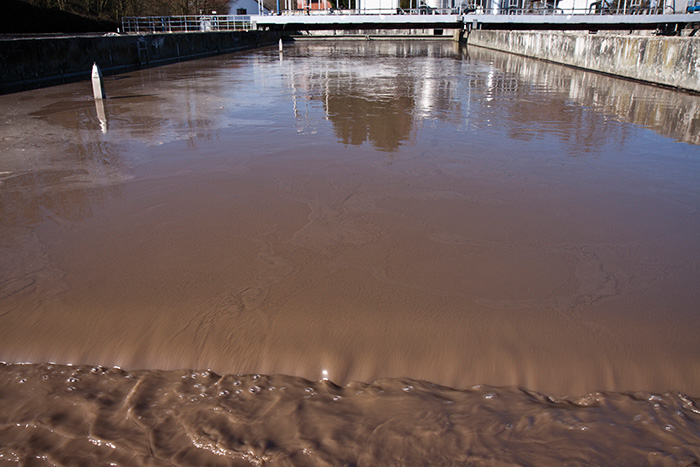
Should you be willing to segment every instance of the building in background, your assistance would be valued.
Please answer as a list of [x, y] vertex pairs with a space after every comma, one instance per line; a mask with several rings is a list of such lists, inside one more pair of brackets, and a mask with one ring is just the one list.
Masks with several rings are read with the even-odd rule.
[[331, 3], [327, 0], [296, 0], [296, 6], [298, 10], [328, 10], [332, 9]]
[[260, 3], [255, 0], [230, 0], [228, 15], [254, 15], [262, 13], [268, 13], [272, 10], [274, 10], [274, 4], [270, 4], [266, 1]]
[[357, 0], [359, 13], [370, 14], [395, 14], [399, 6], [399, 0]]

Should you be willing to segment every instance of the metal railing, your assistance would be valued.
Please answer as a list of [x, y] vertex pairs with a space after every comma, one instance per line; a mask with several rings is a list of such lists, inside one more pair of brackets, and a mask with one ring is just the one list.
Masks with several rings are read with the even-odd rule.
[[194, 15], [188, 16], [136, 17], [122, 17], [122, 33], [170, 33], [193, 32], [236, 31], [246, 31], [254, 28], [248, 15]]
[[[501, 7], [498, 11], [477, 9], [476, 11], [471, 11], [464, 14], [485, 14], [490, 15], [494, 14], [505, 15], [589, 15], [633, 15], [664, 14], [664, 10], [660, 7], [653, 8], [633, 5], [621, 5], [618, 7], [607, 6], [604, 2], [595, 1], [587, 8], [562, 8], [549, 5], [539, 5], [535, 4], [522, 7], [516, 6]], [[666, 11], [666, 13], [672, 13], [672, 11]]]
[[[402, 15], [465, 15], [465, 19], [470, 14], [483, 15], [578, 15], [652, 14], [674, 13], [674, 0], [589, 0], [588, 8], [558, 8], [552, 0], [502, 0], [496, 8], [489, 0], [478, 0], [474, 3], [462, 3], [459, 7], [443, 8], [428, 7], [419, 0], [411, 0], [411, 9], [343, 9], [311, 10], [297, 9], [280, 11], [280, 15]], [[193, 15], [181, 16], [122, 17], [122, 33], [168, 33], [230, 31], [245, 31], [257, 28], [250, 15]], [[688, 12], [692, 12], [690, 4], [698, 4], [700, 0], [688, 0]], [[273, 12], [266, 12], [262, 15], [277, 15]]]
[[[388, 7], [369, 9], [371, 8], [326, 9], [312, 10], [300, 8], [292, 9], [284, 9], [278, 13], [282, 15], [418, 15], [466, 15], [470, 14], [491, 15], [526, 14], [552, 15], [561, 14], [573, 15], [644, 14], [659, 14], [682, 13], [686, 11], [685, 5], [679, 5], [686, 0], [588, 0], [587, 6], [570, 7], [562, 8], [557, 0], [462, 0], [441, 0], [437, 3], [444, 5], [452, 4], [455, 6], [440, 6], [436, 7], [427, 5], [425, 0], [409, 0], [410, 7], [393, 9]], [[700, 5], [700, 0], [687, 0], [688, 6], [689, 13], [692, 4]], [[265, 14], [277, 14], [272, 11]]]
[[[419, 15], [467, 15], [471, 14], [486, 15], [557, 15], [565, 14], [570, 15], [647, 14], [653, 14], [674, 13], [665, 4], [665, 0], [658, 0], [658, 4], [654, 5], [638, 0], [620, 0], [615, 5], [605, 0], [590, 0], [589, 6], [584, 8], [560, 8], [549, 2], [534, 0], [518, 0], [507, 3], [503, 2], [497, 7], [474, 4], [463, 5], [459, 7], [443, 8], [428, 7], [424, 5], [416, 8], [404, 9], [399, 8], [394, 11], [384, 9], [380, 11], [366, 10], [331, 10], [327, 12], [319, 11], [314, 14], [361, 14], [365, 15], [378, 14]], [[298, 10], [284, 11], [283, 14], [303, 14]]]

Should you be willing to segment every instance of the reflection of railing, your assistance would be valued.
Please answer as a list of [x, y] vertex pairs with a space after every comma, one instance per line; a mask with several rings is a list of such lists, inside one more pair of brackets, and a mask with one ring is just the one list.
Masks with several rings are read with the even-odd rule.
[[168, 33], [191, 32], [232, 31], [243, 31], [251, 29], [251, 25], [250, 16], [216, 15], [199, 15], [195, 16], [174, 16], [152, 17], [122, 17], [122, 31], [125, 33]]

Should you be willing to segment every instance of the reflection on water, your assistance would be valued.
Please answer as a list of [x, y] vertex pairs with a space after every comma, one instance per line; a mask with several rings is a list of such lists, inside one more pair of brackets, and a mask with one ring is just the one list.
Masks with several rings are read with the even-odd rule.
[[[626, 137], [617, 128], [587, 114], [581, 106], [589, 106], [621, 120], [649, 127], [661, 134], [687, 143], [700, 144], [700, 104], [695, 96], [642, 84], [478, 48], [430, 46], [400, 43], [385, 47], [334, 45], [330, 47], [334, 61], [318, 65], [312, 62], [305, 63], [304, 73], [293, 72], [291, 87], [296, 92], [302, 91], [324, 104], [325, 116], [333, 122], [335, 132], [342, 143], [359, 145], [366, 141], [385, 151], [396, 151], [401, 144], [409, 139], [415, 126], [432, 119], [440, 119], [451, 122], [464, 122], [467, 130], [478, 131], [490, 126], [493, 111], [509, 119], [509, 137], [531, 141], [545, 134], [555, 134], [575, 150], [594, 151], [603, 141]], [[409, 55], [426, 57], [417, 64], [405, 59]], [[371, 58], [365, 54], [367, 47], [373, 52]], [[523, 94], [532, 95], [527, 99], [522, 99]]]
[[[176, 65], [181, 71], [179, 80], [164, 90], [161, 80], [169, 74], [159, 67], [134, 77], [118, 77], [107, 81], [113, 96], [104, 102], [94, 102], [76, 86], [41, 90], [31, 104], [26, 131], [15, 131], [13, 115], [6, 116], [1, 133], [4, 145], [3, 160], [14, 168], [13, 173], [47, 168], [47, 163], [71, 165], [61, 169], [76, 170], [75, 161], [102, 185], [108, 166], [117, 182], [129, 173], [123, 169], [143, 161], [137, 160], [122, 161], [124, 144], [162, 145], [175, 140], [185, 140], [192, 149], [201, 141], [214, 141], [218, 133], [232, 126], [271, 125], [261, 111], [252, 119], [249, 110], [269, 103], [269, 94], [281, 93], [292, 98], [279, 103], [279, 110], [293, 113], [298, 132], [318, 132], [321, 119], [329, 120], [340, 143], [358, 145], [368, 142], [382, 151], [395, 152], [414, 135], [416, 130], [436, 119], [462, 126], [455, 131], [478, 132], [493, 128], [494, 118], [507, 120], [502, 125], [509, 137], [526, 141], [544, 137], [555, 137], [575, 151], [593, 151], [607, 140], [627, 137], [618, 126], [610, 125], [607, 117], [648, 127], [662, 135], [693, 144], [700, 144], [700, 104], [695, 96], [492, 51], [449, 44], [403, 43], [361, 44], [299, 45], [286, 51], [287, 60], [275, 64], [265, 55], [232, 60], [220, 69], [216, 60]], [[34, 156], [40, 153], [44, 139], [60, 137], [74, 146], [69, 150], [61, 150], [51, 161], [41, 158], [42, 168], [33, 164]], [[332, 59], [327, 61], [299, 60], [322, 52]], [[116, 136], [104, 139], [93, 133], [94, 129], [114, 131]], [[256, 63], [257, 75], [242, 67], [245, 62]], [[585, 108], [598, 109], [606, 118], [597, 118]], [[88, 168], [83, 165], [92, 157], [97, 163]], [[9, 95], [3, 101], [10, 102], [15, 98]]]
[[108, 124], [104, 106], [104, 103], [102, 99], [96, 99], [95, 104], [97, 115], [100, 125], [100, 129], [103, 134], [106, 134], [108, 130]]
[[[597, 73], [584, 72], [570, 68], [508, 54], [494, 52], [474, 47], [469, 49], [469, 54], [472, 59], [485, 61], [508, 74], [517, 77], [519, 83], [510, 89], [516, 93], [518, 87], [538, 87], [563, 93], [567, 102], [591, 107], [620, 120], [648, 127], [660, 134], [687, 143], [700, 144], [700, 101], [696, 96], [647, 85], [627, 80], [617, 79]], [[561, 114], [556, 115], [544, 114], [539, 118], [550, 118], [557, 121]], [[573, 134], [577, 140], [581, 140], [580, 135]], [[604, 138], [604, 134], [596, 136]]]
[[[613, 453], [606, 421], [635, 428], [644, 438], [624, 453], [627, 463], [657, 455], [672, 464], [695, 458], [698, 437], [694, 396], [700, 393], [699, 291], [700, 178], [696, 97], [497, 53], [445, 43], [304, 43], [286, 48], [283, 57], [273, 48], [150, 69], [105, 80], [109, 98], [96, 107], [85, 82], [0, 97], [0, 360], [122, 366], [136, 373], [85, 367], [5, 366], [0, 372], [9, 395], [22, 401], [22, 387], [35, 394], [54, 393], [61, 404], [33, 411], [33, 402], [2, 414], [2, 456], [81, 451], [81, 444], [114, 444], [113, 457], [91, 451], [91, 458], [129, 464], [130, 455], [175, 464], [204, 464], [216, 459], [261, 462], [267, 457], [290, 463], [387, 463], [381, 452], [357, 454], [372, 436], [399, 459], [403, 436], [417, 436], [414, 414], [422, 412], [421, 433], [442, 433], [444, 452], [431, 451], [430, 435], [405, 453], [406, 464], [439, 463], [469, 450], [484, 457], [459, 458], [466, 463], [488, 460], [488, 452], [504, 451], [502, 463], [565, 463], [576, 447], [597, 445], [583, 457], [596, 464], [600, 452]], [[544, 447], [575, 432], [585, 436], [560, 451], [511, 451], [496, 439], [512, 428], [512, 440], [535, 440]], [[273, 416], [244, 436], [239, 418], [293, 413], [284, 429]], [[239, 377], [172, 371], [184, 368], [280, 376]], [[478, 420], [490, 436], [471, 438], [468, 420]], [[51, 433], [82, 433], [71, 449]], [[347, 402], [341, 420], [318, 418]], [[666, 395], [585, 393], [674, 390]], [[463, 387], [484, 384], [503, 387], [455, 391], [437, 386]], [[80, 418], [63, 408], [80, 406]]]

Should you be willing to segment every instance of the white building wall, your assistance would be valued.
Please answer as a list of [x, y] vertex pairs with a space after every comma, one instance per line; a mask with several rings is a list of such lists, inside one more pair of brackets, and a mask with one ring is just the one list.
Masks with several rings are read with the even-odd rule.
[[[231, 0], [229, 4], [229, 12], [217, 12], [220, 14], [236, 15], [237, 10], [241, 8], [246, 9], [248, 15], [255, 15], [259, 14], [259, 3], [255, 0]], [[267, 11], [265, 8], [263, 11]]]
[[453, 9], [458, 7], [461, 1], [457, 0], [426, 0], [425, 2], [427, 6], [432, 7], [430, 8], [438, 9], [440, 13], [446, 13], [448, 12], [443, 10]]
[[379, 14], [389, 14], [396, 13], [396, 11], [399, 6], [399, 0], [359, 0], [359, 8], [362, 13], [366, 13], [370, 14], [374, 13]]
[[562, 0], [558, 3], [558, 7], [562, 10], [564, 14], [569, 13], [582, 13], [588, 10], [589, 6], [594, 0]]

